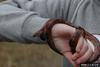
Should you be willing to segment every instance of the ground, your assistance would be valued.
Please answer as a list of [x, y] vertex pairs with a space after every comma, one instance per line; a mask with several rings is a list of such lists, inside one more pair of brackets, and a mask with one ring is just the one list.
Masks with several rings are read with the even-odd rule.
[[0, 43], [0, 67], [61, 67], [61, 59], [62, 57], [54, 52], [46, 45], [40, 44], [41, 45], [35, 44], [26, 44], [12, 43]]

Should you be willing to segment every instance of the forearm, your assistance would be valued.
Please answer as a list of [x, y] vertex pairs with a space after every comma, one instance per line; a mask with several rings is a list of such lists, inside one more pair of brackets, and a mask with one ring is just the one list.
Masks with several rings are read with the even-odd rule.
[[3, 40], [6, 41], [10, 41], [23, 42], [27, 42], [25, 43], [32, 42], [41, 42], [41, 40], [37, 37], [33, 37], [33, 36], [38, 30], [42, 28], [44, 24], [48, 21], [48, 18], [43, 18], [41, 17], [35, 12], [26, 11], [22, 9], [17, 8], [14, 6], [13, 6], [6, 4], [2, 4], [4, 5], [0, 5], [0, 38], [1, 38], [0, 40], [3, 41]]
[[[33, 1], [23, 0], [9, 0], [0, 4], [1, 5], [0, 8], [0, 20], [3, 20], [0, 23], [1, 23], [0, 26], [0, 33], [2, 37], [1, 38], [1, 40], [3, 40], [2, 38], [4, 38], [4, 37], [8, 39], [8, 40], [20, 42], [41, 42], [41, 41], [40, 37], [33, 37], [34, 33], [35, 33], [43, 27], [48, 20], [48, 18], [41, 18], [44, 17], [55, 17], [57, 18], [62, 16], [64, 16], [60, 14], [62, 14], [62, 8], [63, 10], [64, 6], [59, 4], [64, 4], [64, 2], [65, 4], [65, 0], [59, 1], [60, 0], [53, 1], [55, 0], [47, 0], [49, 1], [45, 0], [38, 1], [32, 0]], [[67, 8], [66, 7], [66, 11], [67, 13], [68, 5], [70, 4], [66, 4]], [[69, 0], [67, 1], [66, 2], [67, 3], [68, 3], [71, 1]], [[55, 7], [52, 7], [53, 6]]]

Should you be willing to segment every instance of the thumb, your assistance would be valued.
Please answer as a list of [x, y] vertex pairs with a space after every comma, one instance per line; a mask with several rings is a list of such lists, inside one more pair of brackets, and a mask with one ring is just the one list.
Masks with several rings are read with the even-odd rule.
[[84, 42], [84, 38], [81, 36], [79, 39], [78, 43], [76, 47], [76, 52], [80, 52], [81, 48], [82, 49]]
[[76, 62], [72, 60], [72, 53], [70, 52], [64, 52], [63, 54], [66, 59], [68, 59], [68, 60], [73, 66], [74, 67], [78, 67], [78, 64], [74, 63]]

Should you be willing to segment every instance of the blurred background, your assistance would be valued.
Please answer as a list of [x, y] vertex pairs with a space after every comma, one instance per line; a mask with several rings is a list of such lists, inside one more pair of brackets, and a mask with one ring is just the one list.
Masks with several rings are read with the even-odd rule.
[[[51, 50], [48, 46], [49, 45], [43, 44], [33, 44], [35, 43], [31, 44], [26, 44], [14, 43], [0, 42], [0, 67], [61, 67], [61, 62], [62, 64], [61, 60], [62, 62], [62, 57], [56, 53]], [[0, 0], [0, 2], [2, 1], [4, 0]]]
[[52, 51], [47, 45], [43, 45], [43, 44], [40, 45], [36, 44], [38, 45], [34, 44], [26, 44], [12, 43], [0, 43], [0, 67], [61, 67], [61, 56]]

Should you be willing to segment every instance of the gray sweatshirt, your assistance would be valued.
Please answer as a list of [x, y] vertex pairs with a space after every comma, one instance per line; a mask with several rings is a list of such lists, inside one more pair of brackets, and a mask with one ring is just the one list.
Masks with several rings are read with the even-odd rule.
[[1, 39], [3, 38], [7, 38], [13, 40], [13, 41], [22, 42], [41, 42], [40, 38], [38, 37], [33, 37], [33, 34], [40, 30], [47, 21], [52, 18], [62, 18], [66, 20], [66, 21], [70, 21], [75, 24], [83, 27], [88, 31], [91, 33], [100, 34], [100, 4], [100, 0], [7, 0], [9, 1], [5, 1], [1, 3], [0, 4], [0, 33]]
[[43, 41], [38, 37], [33, 37], [34, 33], [35, 33], [43, 27], [43, 26], [49, 19], [54, 18], [62, 18], [66, 20], [66, 21], [70, 21], [75, 24], [81, 26], [87, 30], [89, 32], [93, 34], [100, 34], [100, 0], [7, 0], [9, 1], [5, 1], [1, 3], [0, 4], [0, 39], [6, 38], [17, 42], [26, 42], [24, 43], [33, 42], [37, 42], [42, 43]]

